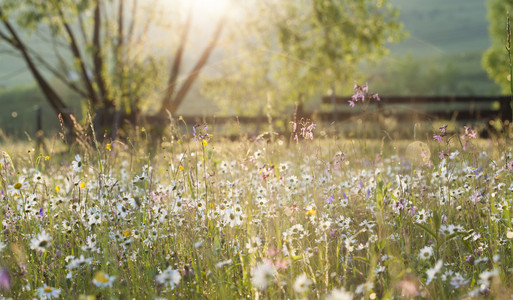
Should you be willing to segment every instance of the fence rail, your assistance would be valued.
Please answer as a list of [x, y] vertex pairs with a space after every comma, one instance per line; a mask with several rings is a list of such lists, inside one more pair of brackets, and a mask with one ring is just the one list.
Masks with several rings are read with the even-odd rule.
[[[502, 120], [511, 122], [513, 117], [511, 104], [512, 98], [509, 96], [382, 96], [380, 102], [377, 102], [377, 108], [376, 112], [394, 117], [399, 120], [418, 119], [418, 118], [429, 119], [446, 119], [467, 120], [476, 120], [493, 119], [498, 118]], [[322, 97], [322, 104], [331, 104], [334, 106], [331, 116], [333, 120], [340, 120], [352, 116], [346, 111], [339, 111], [339, 105], [343, 104], [347, 105], [351, 97], [342, 97], [333, 95]], [[430, 105], [428, 110], [426, 105]]]
[[[452, 119], [464, 121], [492, 120], [498, 118], [502, 120], [511, 122], [513, 117], [512, 112], [511, 97], [507, 96], [382, 96], [381, 101], [371, 106], [367, 114], [379, 114], [394, 118], [399, 121], [418, 120]], [[323, 121], [342, 121], [357, 117], [362, 114], [361, 110], [348, 108], [341, 109], [341, 105], [348, 105], [348, 101], [352, 98], [348, 96], [344, 97], [338, 96], [326, 96], [322, 98], [322, 104], [333, 104], [332, 112], [305, 112], [300, 106], [297, 113], [298, 117], [312, 118]], [[202, 122], [222, 124], [229, 123], [252, 124], [266, 122], [267, 118], [262, 116], [182, 116], [183, 120], [188, 124]], [[167, 120], [162, 116], [148, 116], [143, 119], [150, 124], [161, 124]], [[290, 120], [292, 116], [282, 118]]]
[[[512, 98], [508, 96], [389, 96], [382, 96], [381, 101], [371, 105], [369, 110], [364, 112], [377, 120], [379, 116], [391, 117], [399, 121], [449, 119], [460, 121], [485, 121], [499, 119], [505, 122], [513, 122], [512, 103]], [[297, 118], [308, 118], [318, 121], [341, 121], [350, 120], [361, 117], [362, 111], [358, 109], [352, 109], [347, 106], [351, 96], [343, 97], [333, 95], [322, 97], [322, 103], [333, 105], [332, 110], [328, 112], [305, 112], [300, 105], [297, 112]], [[258, 116], [181, 116], [182, 120], [189, 125], [205, 122], [212, 124], [251, 124], [256, 125], [258, 130], [267, 121], [267, 117], [262, 115]], [[138, 121], [157, 127], [161, 127], [169, 122], [168, 118], [162, 115], [150, 116], [140, 116], [137, 120], [133, 116], [120, 116], [121, 123], [126, 122], [134, 124]], [[39, 107], [36, 111], [36, 131], [40, 138], [42, 130], [42, 111]], [[293, 114], [288, 115], [274, 116], [273, 120], [279, 120], [286, 125], [293, 119]], [[175, 122], [181, 122], [175, 118]]]

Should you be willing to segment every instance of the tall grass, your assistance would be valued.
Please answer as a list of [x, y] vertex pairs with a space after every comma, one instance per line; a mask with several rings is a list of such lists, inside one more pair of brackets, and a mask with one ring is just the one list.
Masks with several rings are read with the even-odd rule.
[[73, 146], [65, 153], [41, 153], [22, 147], [2, 153], [0, 163], [2, 232], [0, 238], [0, 295], [19, 299], [38, 298], [103, 299], [206, 298], [219, 299], [262, 298], [277, 299], [424, 298], [509, 297], [513, 262], [511, 258], [513, 231], [511, 216], [513, 156], [507, 139], [485, 140], [473, 139], [471, 129], [448, 128], [443, 135], [437, 128], [432, 134], [440, 135], [441, 143], [425, 140], [432, 156], [422, 147], [405, 155], [406, 144], [394, 141], [366, 140], [364, 152], [360, 142], [325, 135], [320, 137], [310, 123], [304, 123], [313, 135], [298, 135], [297, 142], [286, 137], [243, 139], [233, 142], [211, 135], [209, 125], [185, 128], [177, 122], [173, 130], [157, 147], [141, 128], [129, 140], [98, 143], [88, 148]]

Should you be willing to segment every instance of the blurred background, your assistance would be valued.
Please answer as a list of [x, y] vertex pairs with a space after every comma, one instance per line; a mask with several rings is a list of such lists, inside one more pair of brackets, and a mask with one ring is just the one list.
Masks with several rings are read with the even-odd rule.
[[23, 137], [26, 133], [33, 134], [36, 128], [36, 109], [43, 111], [42, 126], [47, 133], [60, 129], [57, 113], [74, 115], [77, 121], [85, 123], [88, 111], [104, 128], [118, 127], [121, 121], [171, 113], [175, 116], [239, 115], [244, 116], [292, 114], [298, 105], [310, 112], [328, 110], [320, 99], [328, 95], [351, 95], [354, 84], [367, 82], [370, 90], [381, 95], [499, 96], [509, 91], [506, 19], [509, 1], [455, 0], [324, 1], [316, 0], [286, 1], [282, 0], [244, 1], [216, 0], [166, 1], [98, 0], [28, 1], [0, 0], [0, 10], [4, 21], [0, 25], [0, 127], [4, 134]]

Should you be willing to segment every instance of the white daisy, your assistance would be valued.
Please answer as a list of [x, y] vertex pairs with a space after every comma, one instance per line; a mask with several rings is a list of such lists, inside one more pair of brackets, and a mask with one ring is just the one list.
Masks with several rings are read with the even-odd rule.
[[170, 267], [167, 268], [167, 269], [163, 271], [159, 274], [156, 277], [157, 282], [166, 286], [168, 286], [172, 289], [174, 289], [180, 281], [181, 279], [181, 275], [179, 271], [178, 270], [174, 270]]
[[41, 299], [45, 299], [58, 298], [62, 290], [48, 286], [45, 284], [44, 286], [37, 289], [37, 294]]
[[300, 275], [296, 278], [296, 279], [293, 286], [295, 292], [299, 294], [302, 294], [306, 292], [310, 289], [310, 285], [312, 284], [312, 280], [310, 280], [304, 273]]
[[258, 237], [253, 237], [250, 242], [246, 243], [246, 248], [247, 248], [249, 253], [252, 253], [256, 251], [262, 244], [261, 239]]
[[5, 242], [0, 241], [0, 252], [1, 252], [6, 248], [7, 244], [3, 243]]
[[77, 154], [75, 157], [75, 159], [72, 163], [73, 170], [76, 172], [80, 172], [82, 169], [82, 161], [80, 155]]
[[32, 238], [30, 245], [31, 249], [33, 249], [39, 251], [45, 251], [51, 244], [52, 237], [46, 233], [47, 232], [43, 230], [37, 237]]
[[111, 287], [113, 282], [114, 281], [116, 277], [114, 276], [110, 276], [107, 274], [101, 271], [98, 271], [93, 278], [93, 284], [98, 287]]
[[419, 258], [423, 260], [428, 259], [432, 256], [434, 252], [432, 247], [431, 246], [427, 246], [421, 249], [419, 254]]
[[275, 267], [273, 265], [266, 263], [262, 263], [254, 267], [251, 272], [252, 274], [251, 282], [254, 287], [261, 290], [265, 290], [269, 284], [269, 280], [273, 279], [275, 275], [276, 271]]
[[343, 287], [341, 288], [332, 290], [330, 294], [326, 297], [326, 300], [352, 300], [353, 298], [353, 296], [351, 292], [350, 291], [346, 291]]
[[439, 273], [443, 265], [443, 261], [441, 260], [439, 260], [434, 267], [429, 269], [426, 271], [427, 277], [426, 285], [427, 285], [435, 278], [437, 273]]

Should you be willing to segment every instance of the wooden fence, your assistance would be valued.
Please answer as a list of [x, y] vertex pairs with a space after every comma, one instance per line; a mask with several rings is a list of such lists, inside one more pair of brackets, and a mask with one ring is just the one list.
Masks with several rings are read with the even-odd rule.
[[[379, 102], [374, 102], [366, 107], [365, 114], [382, 115], [395, 118], [399, 121], [430, 120], [444, 119], [462, 121], [485, 121], [497, 119], [504, 121], [512, 122], [512, 114], [511, 97], [507, 96], [383, 96]], [[327, 96], [322, 98], [322, 104], [332, 106], [330, 111], [324, 111], [320, 109], [316, 112], [305, 112], [300, 105], [297, 112], [297, 118], [303, 117], [321, 121], [341, 121], [350, 120], [360, 116], [363, 112], [361, 108], [350, 108], [348, 102], [352, 97]], [[243, 124], [257, 124], [268, 121], [264, 115], [256, 116], [183, 116], [183, 120], [188, 124], [204, 122], [211, 124], [224, 124], [232, 122]], [[143, 119], [150, 124], [163, 124], [167, 118], [160, 116], [148, 116]], [[286, 123], [292, 119], [291, 115], [274, 117], [275, 120], [280, 118]]]
[[[365, 113], [371, 117], [385, 116], [394, 118], [398, 121], [434, 120], [441, 119], [473, 122], [500, 119], [507, 123], [512, 123], [512, 98], [508, 96], [382, 96], [380, 102], [375, 102], [366, 107]], [[317, 112], [305, 112], [300, 105], [296, 113], [298, 119], [302, 117], [311, 119], [317, 122], [326, 122], [354, 120], [362, 115], [362, 109], [349, 107], [350, 96], [342, 97], [333, 95], [322, 98], [322, 104], [329, 107], [320, 108]], [[268, 122], [267, 117], [261, 114], [260, 116], [184, 116], [180, 118], [190, 126], [199, 123], [205, 122], [209, 124], [251, 124], [256, 125], [257, 131]], [[158, 127], [169, 123], [168, 117], [160, 115], [154, 116], [143, 116], [137, 121]], [[286, 127], [293, 119], [293, 114], [288, 115], [274, 116], [273, 121], [280, 120]], [[42, 131], [41, 109], [37, 109], [37, 131]], [[134, 118], [121, 116], [121, 121], [134, 123]], [[182, 120], [177, 120], [175, 115], [175, 122], [182, 122]]]
[[[462, 121], [484, 121], [496, 119], [500, 119], [503, 121], [512, 121], [512, 108], [511, 104], [512, 98], [508, 96], [402, 96], [383, 96], [380, 101], [370, 105], [371, 111], [375, 113], [382, 114], [393, 117], [400, 121], [414, 120], [425, 119], [423, 120], [452, 119]], [[348, 106], [348, 102], [352, 97], [327, 96], [322, 98], [322, 103], [334, 105], [331, 115], [331, 120], [342, 120], [350, 118], [361, 110], [340, 110], [340, 105]]]

